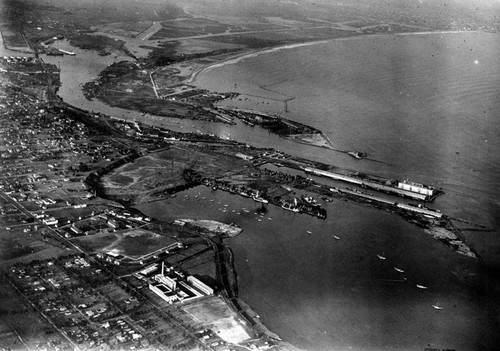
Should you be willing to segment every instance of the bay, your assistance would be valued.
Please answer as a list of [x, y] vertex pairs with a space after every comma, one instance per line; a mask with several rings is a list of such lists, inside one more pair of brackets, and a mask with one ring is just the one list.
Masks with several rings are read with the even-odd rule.
[[[498, 200], [499, 141], [495, 138], [498, 132], [499, 76], [498, 35], [486, 33], [460, 33], [396, 36], [371, 36], [280, 50], [214, 68], [199, 75], [196, 84], [217, 91], [240, 91], [245, 99], [228, 101], [223, 104], [281, 114], [288, 118], [312, 125], [324, 131], [339, 149], [367, 151], [377, 162], [365, 160], [359, 162], [341, 153], [295, 144], [252, 127], [216, 125], [193, 121], [176, 122], [159, 116], [154, 122], [183, 130], [200, 130], [234, 138], [258, 146], [274, 147], [291, 154], [388, 177], [405, 178], [441, 187], [447, 192], [433, 204], [448, 214], [490, 226], [494, 232], [465, 232], [466, 237], [483, 259], [479, 262], [459, 256], [406, 222], [380, 211], [342, 202], [327, 204], [329, 217], [324, 221], [283, 211], [270, 205], [264, 218], [240, 210], [250, 206], [249, 200], [217, 192], [203, 195], [231, 205], [235, 212], [210, 209], [193, 201], [182, 204], [181, 198], [140, 206], [147, 215], [167, 220], [177, 217], [206, 217], [241, 225], [245, 232], [228, 242], [234, 251], [241, 295], [259, 314], [266, 325], [287, 341], [309, 350], [351, 349], [356, 350], [422, 350], [427, 347], [463, 350], [498, 349], [498, 284], [493, 275], [499, 269]], [[81, 83], [91, 79], [80, 70], [93, 64], [90, 76], [109, 64], [94, 53], [76, 51], [78, 56], [60, 58], [63, 84], [60, 94], [77, 106], [132, 119], [144, 118], [139, 113], [109, 107], [96, 101], [87, 102], [79, 91]], [[283, 98], [295, 97], [287, 102], [288, 112], [284, 112]], [[439, 312], [431, 307], [437, 302], [445, 308]], [[422, 292], [415, 284], [425, 284], [430, 288]], [[405, 268], [403, 279], [394, 266]], [[378, 260], [377, 253], [387, 256], [387, 260]], [[87, 60], [77, 60], [79, 54], [86, 56]]]

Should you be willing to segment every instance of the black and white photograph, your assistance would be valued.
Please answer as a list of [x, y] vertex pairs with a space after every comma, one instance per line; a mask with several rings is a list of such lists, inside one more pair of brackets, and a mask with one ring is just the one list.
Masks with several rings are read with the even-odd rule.
[[500, 0], [0, 0], [0, 351], [500, 351]]

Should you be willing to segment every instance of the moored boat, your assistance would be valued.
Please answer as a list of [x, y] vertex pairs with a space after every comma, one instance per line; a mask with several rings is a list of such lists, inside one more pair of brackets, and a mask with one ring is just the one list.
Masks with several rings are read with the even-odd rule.
[[254, 201], [266, 204], [270, 202], [259, 195], [259, 192], [258, 192], [252, 196], [252, 198]]
[[362, 159], [366, 157], [367, 157], [367, 153], [355, 151], [349, 151], [348, 154], [349, 155], [357, 159]]

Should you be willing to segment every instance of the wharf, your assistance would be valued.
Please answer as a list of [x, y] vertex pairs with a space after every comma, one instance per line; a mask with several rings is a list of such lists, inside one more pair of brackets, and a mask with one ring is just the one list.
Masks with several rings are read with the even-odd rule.
[[214, 220], [190, 219], [178, 219], [174, 221], [174, 224], [182, 225], [183, 226], [187, 224], [190, 225], [201, 228], [206, 229], [211, 232], [228, 237], [234, 237], [238, 235], [242, 232], [242, 229], [235, 225], [231, 223], [231, 224], [222, 223]]

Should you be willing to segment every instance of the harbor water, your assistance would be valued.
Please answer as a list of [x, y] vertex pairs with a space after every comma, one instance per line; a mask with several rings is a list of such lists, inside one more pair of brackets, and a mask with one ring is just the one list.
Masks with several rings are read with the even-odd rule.
[[[201, 73], [195, 83], [210, 90], [239, 92], [244, 95], [222, 104], [273, 113], [313, 126], [325, 132], [339, 150], [368, 151], [370, 160], [356, 160], [342, 153], [292, 143], [257, 128], [239, 124], [235, 126], [155, 117], [154, 122], [178, 130], [199, 130], [233, 138], [257, 146], [273, 147], [291, 154], [390, 178], [406, 178], [442, 188], [446, 192], [433, 206], [452, 216], [488, 226], [491, 232], [465, 231], [464, 235], [480, 256], [480, 262], [460, 256], [402, 219], [379, 210], [341, 201], [325, 203], [329, 216], [325, 221], [268, 206], [264, 217], [254, 213], [259, 206], [251, 200], [202, 187], [179, 194], [176, 198], [140, 206], [147, 215], [166, 220], [178, 218], [202, 218], [237, 224], [245, 231], [227, 242], [234, 251], [240, 296], [252, 306], [269, 328], [294, 345], [310, 350], [422, 350], [426, 348], [465, 350], [498, 350], [499, 288], [493, 274], [500, 268], [499, 203], [500, 142], [497, 138], [500, 122], [497, 117], [500, 109], [500, 63], [498, 34], [486, 33], [367, 36], [276, 51], [216, 67]], [[77, 57], [51, 58], [60, 62], [62, 80], [61, 97], [78, 107], [138, 120], [145, 118], [138, 113], [108, 107], [97, 101], [87, 102], [78, 90], [89, 77], [78, 73], [88, 60], [77, 61], [78, 55], [95, 55], [89, 74], [95, 74], [109, 63], [95, 54], [71, 49]], [[443, 310], [433, 309], [432, 304], [439, 304]], [[417, 284], [429, 289], [418, 289]]]

